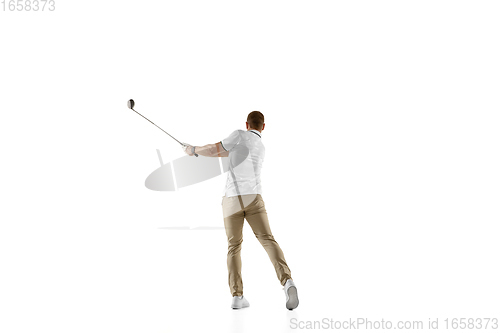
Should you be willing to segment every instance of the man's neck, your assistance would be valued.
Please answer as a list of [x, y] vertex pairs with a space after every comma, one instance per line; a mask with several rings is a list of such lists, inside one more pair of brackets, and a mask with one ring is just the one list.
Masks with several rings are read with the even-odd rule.
[[252, 128], [248, 128], [247, 131], [254, 130], [259, 132], [260, 134], [261, 132], [261, 130], [259, 130]]

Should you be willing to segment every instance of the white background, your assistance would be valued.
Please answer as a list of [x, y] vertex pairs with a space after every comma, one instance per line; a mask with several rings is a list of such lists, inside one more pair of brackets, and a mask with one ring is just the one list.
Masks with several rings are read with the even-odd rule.
[[[1, 145], [0, 332], [288, 332], [291, 320], [307, 321], [364, 317], [373, 320], [420, 320], [453, 318], [499, 317], [499, 171], [500, 5], [494, 1], [57, 1], [55, 12], [0, 12], [0, 139]], [[246, 115], [254, 109], [263, 112], [267, 121], [262, 138], [267, 150], [263, 171], [263, 194], [275, 238], [282, 247], [299, 291], [300, 305], [293, 313], [284, 307], [285, 298], [267, 255], [246, 224], [242, 254], [245, 294], [252, 307], [239, 311], [231, 311], [226, 266], [226, 241], [224, 230], [174, 231], [161, 228], [171, 226], [222, 226], [221, 198], [225, 175], [175, 192], [153, 192], [144, 187], [144, 179], [160, 165], [155, 149], [160, 149], [165, 163], [182, 156], [181, 146], [125, 107], [129, 98], [136, 100], [136, 109], [181, 140], [196, 145], [218, 142], [237, 128], [244, 129]]]

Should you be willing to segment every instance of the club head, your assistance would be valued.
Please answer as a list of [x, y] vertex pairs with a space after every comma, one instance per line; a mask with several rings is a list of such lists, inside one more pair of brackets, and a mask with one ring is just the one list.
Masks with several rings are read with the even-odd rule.
[[134, 100], [132, 99], [131, 99], [127, 102], [128, 108], [133, 109], [133, 108], [135, 104]]

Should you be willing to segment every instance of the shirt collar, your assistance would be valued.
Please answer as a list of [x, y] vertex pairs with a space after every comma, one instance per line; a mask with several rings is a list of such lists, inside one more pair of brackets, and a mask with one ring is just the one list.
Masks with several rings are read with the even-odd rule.
[[249, 131], [252, 132], [259, 136], [261, 139], [261, 133], [259, 131], [255, 130], [254, 131], [253, 129]]

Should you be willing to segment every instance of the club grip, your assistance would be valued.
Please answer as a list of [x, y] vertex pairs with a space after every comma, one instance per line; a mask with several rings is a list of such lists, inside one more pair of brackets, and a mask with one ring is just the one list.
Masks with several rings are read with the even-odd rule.
[[194, 155], [197, 157], [198, 157], [198, 154], [195, 153]]

